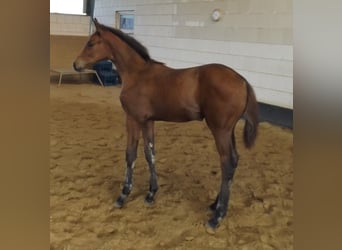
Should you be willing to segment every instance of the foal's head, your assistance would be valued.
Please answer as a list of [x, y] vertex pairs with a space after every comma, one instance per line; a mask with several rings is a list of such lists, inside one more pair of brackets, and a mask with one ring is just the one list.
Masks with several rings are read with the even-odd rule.
[[110, 49], [108, 42], [107, 44], [101, 35], [102, 31], [101, 26], [102, 25], [98, 23], [96, 19], [94, 19], [94, 22], [96, 29], [95, 33], [92, 34], [89, 39], [85, 46], [79, 55], [76, 59], [73, 64], [74, 69], [78, 71], [81, 71], [87, 68], [89, 68], [94, 64], [102, 60], [110, 59], [109, 58], [111, 52]]

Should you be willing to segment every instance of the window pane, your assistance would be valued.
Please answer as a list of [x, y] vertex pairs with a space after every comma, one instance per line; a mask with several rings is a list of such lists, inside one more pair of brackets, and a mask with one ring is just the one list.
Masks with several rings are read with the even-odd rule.
[[134, 29], [134, 16], [132, 15], [120, 15], [120, 27], [121, 29], [132, 30]]

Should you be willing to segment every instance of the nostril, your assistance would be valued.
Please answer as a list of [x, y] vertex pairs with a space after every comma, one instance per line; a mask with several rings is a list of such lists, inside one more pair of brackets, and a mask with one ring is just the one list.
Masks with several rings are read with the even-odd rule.
[[73, 67], [77, 72], [78, 70], [78, 69], [75, 62], [73, 63]]

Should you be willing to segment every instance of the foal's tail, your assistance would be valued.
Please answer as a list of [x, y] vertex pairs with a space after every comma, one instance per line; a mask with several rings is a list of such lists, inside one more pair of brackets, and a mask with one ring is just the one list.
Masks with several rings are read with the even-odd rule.
[[247, 100], [245, 110], [243, 116], [245, 119], [245, 124], [243, 133], [244, 143], [247, 148], [251, 148], [254, 144], [257, 134], [259, 122], [259, 115], [258, 104], [255, 95], [254, 91], [249, 83], [246, 80], [247, 92]]

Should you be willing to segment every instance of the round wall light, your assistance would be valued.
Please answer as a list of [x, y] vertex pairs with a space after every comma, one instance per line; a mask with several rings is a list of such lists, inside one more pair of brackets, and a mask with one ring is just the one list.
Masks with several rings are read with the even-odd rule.
[[222, 15], [222, 14], [220, 9], [214, 9], [211, 14], [211, 19], [216, 22], [217, 21], [219, 21], [221, 19]]

